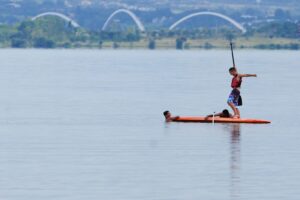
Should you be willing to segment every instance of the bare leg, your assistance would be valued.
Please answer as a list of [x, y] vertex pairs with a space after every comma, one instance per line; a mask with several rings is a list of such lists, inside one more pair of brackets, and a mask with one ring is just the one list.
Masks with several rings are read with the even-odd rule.
[[232, 109], [234, 113], [234, 117], [239, 118], [240, 117], [240, 113], [238, 107], [237, 109], [233, 103], [228, 103], [228, 104]]
[[240, 118], [240, 112], [238, 108], [236, 108], [237, 113], [237, 117]]

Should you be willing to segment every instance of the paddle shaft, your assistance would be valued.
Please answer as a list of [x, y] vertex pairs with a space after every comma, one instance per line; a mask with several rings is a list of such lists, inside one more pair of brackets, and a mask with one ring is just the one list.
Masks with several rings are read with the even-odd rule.
[[234, 69], [236, 67], [235, 62], [233, 48], [233, 43], [231, 42], [230, 41], [231, 51], [233, 64]]

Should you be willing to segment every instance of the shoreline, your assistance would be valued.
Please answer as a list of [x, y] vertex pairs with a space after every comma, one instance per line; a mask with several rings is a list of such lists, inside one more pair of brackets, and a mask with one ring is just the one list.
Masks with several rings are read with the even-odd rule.
[[[55, 47], [49, 48], [37, 48], [30, 46], [19, 48], [13, 47], [9, 44], [0, 44], [0, 49], [135, 49], [168, 50], [176, 49], [179, 50], [193, 50], [202, 49], [206, 50], [213, 49], [228, 49], [228, 40], [224, 38], [218, 38], [196, 39], [185, 39], [178, 44], [178, 39], [174, 38], [164, 38], [153, 40], [150, 47], [151, 40], [144, 38], [140, 40], [132, 42], [119, 42], [105, 41], [100, 44], [93, 42], [79, 43], [77, 42], [65, 44], [66, 43], [56, 43]], [[242, 37], [234, 39], [235, 49], [250, 49], [273, 50], [300, 50], [300, 39], [276, 38], [263, 38], [257, 37], [249, 38]]]

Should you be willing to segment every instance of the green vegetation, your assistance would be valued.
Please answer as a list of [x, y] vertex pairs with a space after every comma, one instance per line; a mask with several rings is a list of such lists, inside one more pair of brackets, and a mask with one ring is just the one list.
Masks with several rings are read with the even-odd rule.
[[227, 27], [211, 28], [185, 29], [180, 29], [173, 31], [163, 29], [150, 31], [146, 33], [141, 33], [133, 27], [125, 28], [115, 28], [111, 31], [89, 31], [82, 28], [75, 28], [70, 24], [56, 17], [49, 16], [33, 21], [26, 21], [13, 25], [0, 25], [0, 47], [5, 48], [98, 48], [147, 48], [151, 49], [164, 48], [189, 49], [200, 48], [206, 49], [217, 48], [226, 48], [228, 44], [228, 40], [231, 39], [237, 40], [238, 48], [276, 49], [291, 49], [296, 50], [300, 49], [300, 28], [299, 24], [291, 22], [276, 22], [259, 24], [251, 27], [247, 27], [248, 31], [244, 36], [238, 30], [233, 30]]

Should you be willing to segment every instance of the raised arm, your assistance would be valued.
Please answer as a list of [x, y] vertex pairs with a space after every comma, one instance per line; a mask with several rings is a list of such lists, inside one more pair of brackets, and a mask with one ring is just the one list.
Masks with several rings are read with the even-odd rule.
[[255, 74], [239, 74], [239, 77], [257, 77], [257, 75]]

